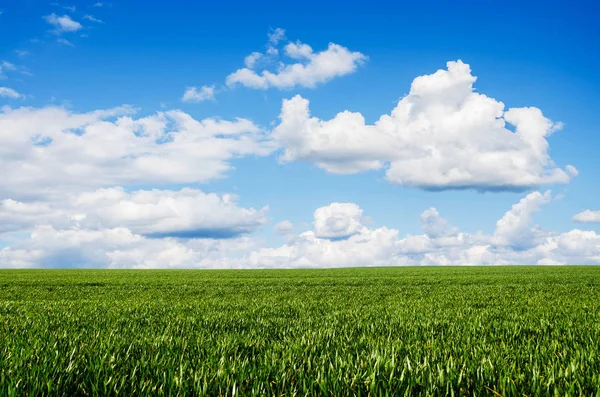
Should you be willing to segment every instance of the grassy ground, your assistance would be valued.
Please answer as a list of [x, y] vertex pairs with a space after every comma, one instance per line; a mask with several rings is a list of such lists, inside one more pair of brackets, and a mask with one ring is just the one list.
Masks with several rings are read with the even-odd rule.
[[476, 268], [413, 268], [259, 271], [104, 271], [74, 270], [0, 271], [0, 395], [247, 395], [521, 395], [600, 395], [600, 267], [480, 267]]

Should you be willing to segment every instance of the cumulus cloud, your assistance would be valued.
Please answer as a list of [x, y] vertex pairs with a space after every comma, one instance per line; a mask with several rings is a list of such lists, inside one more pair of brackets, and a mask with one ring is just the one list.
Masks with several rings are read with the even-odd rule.
[[[298, 41], [294, 43], [291, 42], [284, 46], [284, 55], [297, 62], [293, 63], [287, 63], [276, 60], [280, 51], [275, 47], [285, 39], [285, 31], [279, 28], [273, 30], [269, 33], [266, 53], [254, 52], [247, 56], [244, 61], [246, 67], [238, 70], [226, 77], [226, 84], [231, 87], [239, 84], [249, 88], [260, 89], [276, 88], [281, 89], [288, 89], [298, 86], [312, 88], [319, 84], [324, 83], [334, 78], [352, 73], [366, 61], [367, 57], [359, 52], [353, 52], [345, 47], [331, 42], [327, 49], [315, 53], [311, 47]], [[255, 70], [259, 65], [265, 67], [259, 71]], [[267, 69], [272, 65], [276, 65], [275, 69]]]
[[[568, 165], [563, 169], [556, 167], [548, 153], [549, 144], [546, 138], [563, 126], [548, 119], [535, 107], [505, 109], [505, 104], [473, 90], [475, 79], [468, 64], [458, 61], [448, 62], [447, 69], [414, 79], [409, 94], [401, 99], [389, 115], [383, 115], [372, 125], [367, 124], [361, 113], [346, 111], [340, 113], [330, 120], [322, 120], [310, 114], [308, 100], [298, 95], [283, 101], [279, 122], [272, 135], [285, 148], [280, 161], [309, 161], [331, 173], [350, 174], [371, 170], [386, 169], [386, 179], [392, 183], [429, 189], [523, 190], [545, 184], [569, 182], [577, 173], [575, 167]], [[307, 51], [295, 46], [291, 53], [301, 56]]]
[[247, 155], [263, 156], [272, 152], [273, 146], [258, 127], [248, 119], [236, 119], [232, 121], [210, 118], [198, 121], [180, 110], [167, 111], [136, 119], [132, 117], [133, 111], [130, 106], [84, 113], [75, 113], [60, 107], [33, 108], [27, 107], [16, 109], [0, 108], [0, 174], [4, 176], [0, 189], [0, 198], [20, 199], [18, 197], [46, 196], [67, 191], [87, 191], [91, 188], [147, 184], [190, 183], [204, 182], [222, 177], [231, 169], [230, 160]]
[[209, 100], [215, 100], [215, 86], [210, 86], [204, 85], [199, 89], [196, 87], [187, 87], [181, 100], [184, 102], [199, 102]]
[[74, 32], [79, 30], [84, 27], [78, 22], [72, 19], [69, 15], [64, 15], [60, 16], [54, 13], [50, 14], [51, 15], [44, 16], [44, 19], [51, 25], [55, 28], [54, 32], [58, 34], [65, 32]]
[[586, 223], [600, 223], [600, 210], [586, 210], [584, 211], [579, 213], [573, 216], [573, 221], [577, 222]]
[[0, 87], [0, 97], [4, 97], [14, 99], [19, 99], [24, 98], [24, 96], [13, 89], [6, 87]]
[[314, 224], [315, 236], [326, 239], [342, 239], [347, 238], [355, 234], [359, 233], [362, 228], [362, 209], [357, 205], [353, 203], [333, 203], [329, 205], [318, 209], [314, 212]]

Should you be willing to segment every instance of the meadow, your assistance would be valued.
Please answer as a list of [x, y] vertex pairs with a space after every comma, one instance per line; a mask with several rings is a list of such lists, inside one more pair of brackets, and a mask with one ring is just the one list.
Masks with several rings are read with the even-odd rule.
[[81, 396], [98, 395], [248, 395], [409, 396], [450, 395], [489, 396], [585, 395], [600, 396], [600, 267], [571, 267], [374, 268], [362, 269], [183, 271], [67, 270], [0, 270], [0, 396], [41, 395]]

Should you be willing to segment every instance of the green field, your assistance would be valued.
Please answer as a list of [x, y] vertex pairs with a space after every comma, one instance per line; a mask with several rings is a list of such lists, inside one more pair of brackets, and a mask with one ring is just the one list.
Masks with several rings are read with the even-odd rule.
[[474, 268], [395, 268], [308, 270], [182, 271], [128, 271], [62, 270], [0, 271], [0, 395], [7, 395], [336, 395], [530, 395], [600, 395], [600, 267], [478, 267]]

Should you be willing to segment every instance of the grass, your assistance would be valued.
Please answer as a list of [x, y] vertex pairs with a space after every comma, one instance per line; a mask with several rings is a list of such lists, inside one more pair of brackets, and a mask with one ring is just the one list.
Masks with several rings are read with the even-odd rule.
[[118, 271], [66, 270], [0, 271], [0, 395], [312, 395], [470, 395], [477, 396], [600, 395], [600, 267], [478, 267], [474, 268], [391, 268], [316, 270], [196, 271]]

